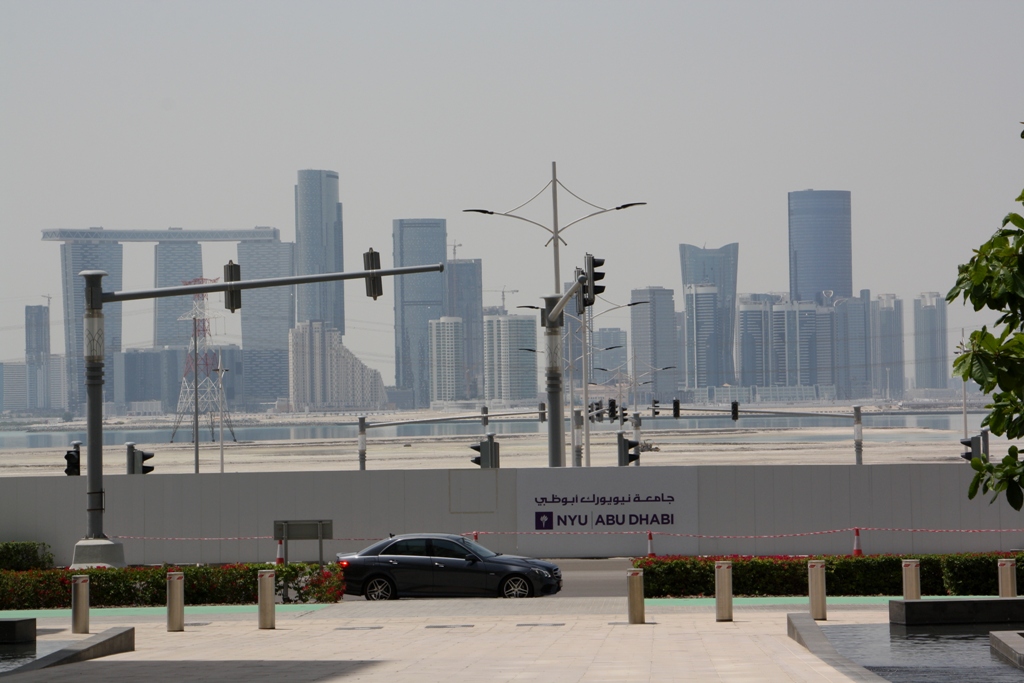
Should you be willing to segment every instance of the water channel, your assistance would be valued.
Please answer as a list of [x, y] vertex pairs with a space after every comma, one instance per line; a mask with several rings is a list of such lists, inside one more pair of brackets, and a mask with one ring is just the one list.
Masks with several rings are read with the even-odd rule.
[[[661, 438], [663, 442], [690, 443], [745, 443], [835, 441], [852, 440], [852, 420], [848, 418], [796, 417], [743, 417], [735, 424], [728, 416], [673, 419], [669, 414], [656, 417], [643, 416], [643, 431], [672, 430], [692, 430], [694, 435], [677, 435]], [[921, 441], [949, 442], [963, 428], [962, 416], [952, 414], [882, 415], [865, 414], [864, 419], [864, 442]], [[356, 438], [357, 426], [353, 423], [330, 425], [235, 427], [238, 441], [264, 441]], [[85, 442], [85, 431], [56, 431], [50, 432], [0, 431], [0, 449], [64, 449], [74, 440]], [[404, 425], [371, 429], [371, 437], [471, 436], [481, 433], [479, 419], [462, 422]], [[171, 429], [130, 429], [106, 427], [104, 431], [104, 445], [119, 445], [129, 441], [143, 444], [166, 443], [170, 441]], [[498, 434], [545, 434], [548, 426], [532, 419], [500, 420], [490, 420], [488, 429]], [[967, 414], [970, 433], [978, 432], [983, 414]], [[606, 421], [591, 424], [592, 431], [615, 431], [619, 427]], [[191, 442], [190, 425], [183, 425], [176, 437], [177, 442]], [[212, 441], [207, 427], [200, 432], [201, 441]], [[401, 417], [385, 416], [378, 421], [393, 421]], [[915, 429], [912, 433], [894, 431], [900, 429]], [[822, 429], [834, 429], [831, 433], [818, 431]]]
[[999, 659], [989, 648], [989, 630], [1015, 630], [1024, 628], [1024, 624], [1002, 624], [990, 627], [982, 626], [931, 627], [927, 630], [914, 630], [910, 633], [904, 628], [884, 624], [830, 625], [821, 624], [822, 631], [839, 653], [893, 683], [1020, 683], [1024, 678], [1024, 672]]

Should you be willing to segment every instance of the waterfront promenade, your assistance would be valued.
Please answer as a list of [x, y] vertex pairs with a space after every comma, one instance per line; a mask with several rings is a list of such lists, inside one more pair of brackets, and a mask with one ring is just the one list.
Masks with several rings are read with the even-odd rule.
[[[786, 635], [786, 612], [806, 611], [806, 605], [767, 600], [736, 608], [733, 622], [715, 622], [714, 607], [705, 601], [670, 605], [648, 600], [646, 625], [628, 625], [625, 597], [583, 598], [420, 600], [375, 603], [348, 599], [336, 605], [279, 607], [275, 630], [258, 630], [255, 608], [187, 607], [185, 632], [167, 633], [162, 608], [92, 610], [92, 633], [114, 626], [135, 626], [136, 651], [12, 676], [11, 683], [105, 683], [116, 680], [156, 683], [186, 681], [226, 681], [303, 683], [345, 681], [404, 683], [441, 681], [646, 682], [669, 683], [674, 681], [727, 683], [780, 682], [842, 682], [864, 680], [835, 670]], [[831, 608], [828, 624], [881, 623], [888, 621], [884, 604]], [[69, 613], [38, 619], [42, 639], [69, 640]]]

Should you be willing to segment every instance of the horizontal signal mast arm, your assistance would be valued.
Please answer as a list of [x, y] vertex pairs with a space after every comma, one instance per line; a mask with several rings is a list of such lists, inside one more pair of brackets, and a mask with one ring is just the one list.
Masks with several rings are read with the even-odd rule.
[[444, 263], [431, 265], [412, 266], [388, 269], [379, 269], [363, 271], [295, 276], [192, 285], [145, 290], [114, 292], [104, 292], [101, 299], [104, 303], [208, 293], [223, 292], [227, 291], [346, 280], [360, 279], [368, 277], [378, 277], [404, 275], [433, 272], [444, 272]]

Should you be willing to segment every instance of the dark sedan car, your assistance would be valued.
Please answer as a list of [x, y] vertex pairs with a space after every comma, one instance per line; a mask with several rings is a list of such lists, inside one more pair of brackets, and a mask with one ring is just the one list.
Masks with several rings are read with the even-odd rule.
[[347, 594], [364, 595], [367, 600], [387, 600], [402, 597], [461, 596], [466, 597], [499, 596], [510, 598], [520, 598], [555, 594], [561, 589], [561, 572], [557, 566], [545, 561], [496, 553], [464, 537], [448, 534], [405, 534], [382, 540], [357, 553], [338, 553], [338, 562], [343, 567]]

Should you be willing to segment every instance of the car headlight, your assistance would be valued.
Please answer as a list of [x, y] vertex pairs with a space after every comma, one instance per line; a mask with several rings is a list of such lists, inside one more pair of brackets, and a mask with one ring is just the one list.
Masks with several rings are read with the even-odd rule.
[[533, 567], [532, 570], [533, 572], [537, 573], [544, 578], [551, 578], [551, 573], [546, 570], [537, 567]]

